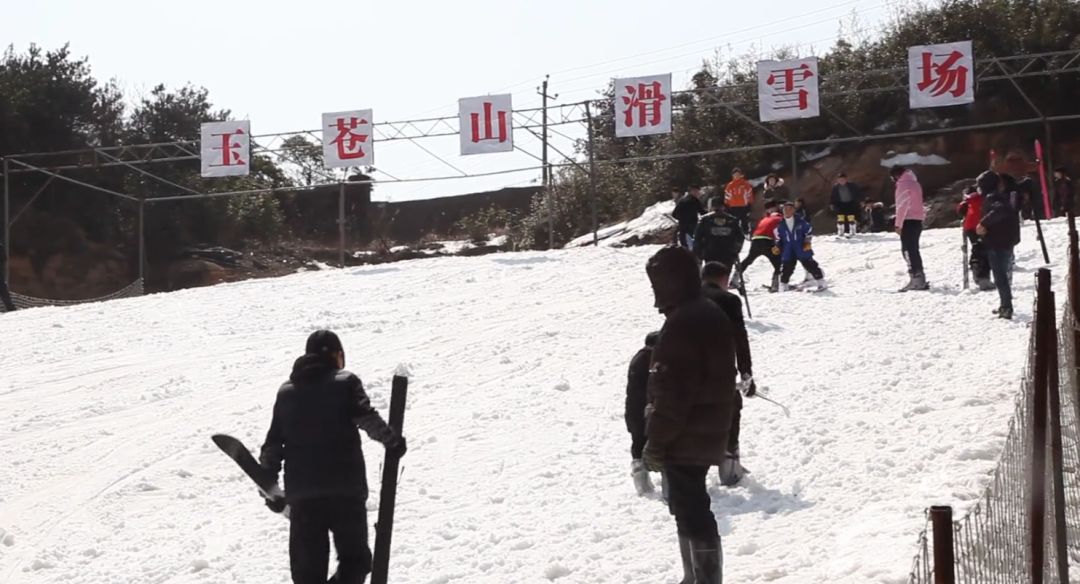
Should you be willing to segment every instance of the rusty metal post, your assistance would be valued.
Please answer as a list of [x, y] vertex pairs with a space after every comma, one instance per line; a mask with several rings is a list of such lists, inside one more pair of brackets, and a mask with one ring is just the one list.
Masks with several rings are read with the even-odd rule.
[[951, 506], [933, 506], [930, 510], [930, 518], [932, 523], [933, 539], [934, 577], [934, 584], [955, 584], [955, 569], [953, 511]]
[[3, 272], [0, 276], [3, 282], [10, 286], [9, 275], [10, 269], [9, 265], [10, 261], [10, 199], [9, 162], [6, 156], [3, 160], [3, 225], [4, 229], [3, 238], [3, 249], [4, 253], [3, 264]]
[[597, 196], [594, 135], [593, 120], [590, 106], [590, 102], [585, 102], [585, 108], [588, 137], [588, 149], [589, 177], [591, 198], [592, 223], [593, 239], [594, 247], [598, 247], [598, 223]]
[[146, 282], [145, 277], [147, 258], [146, 249], [145, 226], [145, 215], [146, 199], [142, 197], [139, 201], [138, 220], [138, 231], [139, 235], [138, 250], [138, 260], [139, 264], [138, 271], [138, 276], [143, 285], [144, 292], [146, 287]]
[[1031, 469], [1029, 479], [1030, 507], [1029, 511], [1030, 547], [1029, 553], [1031, 583], [1044, 584], [1045, 550], [1046, 478], [1048, 402], [1049, 358], [1050, 343], [1048, 337], [1052, 330], [1051, 289], [1050, 270], [1043, 268], [1038, 270], [1035, 333], [1035, 360], [1033, 392], [1033, 439]]
[[791, 145], [791, 161], [792, 165], [791, 182], [789, 186], [789, 190], [791, 194], [792, 200], [798, 197], [798, 147], [795, 145]]

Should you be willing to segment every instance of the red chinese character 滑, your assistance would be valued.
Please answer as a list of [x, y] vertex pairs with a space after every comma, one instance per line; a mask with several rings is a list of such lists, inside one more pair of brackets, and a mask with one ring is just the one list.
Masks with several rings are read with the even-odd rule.
[[212, 134], [213, 137], [219, 137], [222, 145], [213, 147], [212, 150], [221, 150], [221, 164], [210, 164], [209, 166], [213, 167], [244, 166], [246, 163], [241, 157], [240, 153], [234, 150], [241, 148], [240, 142], [233, 142], [232, 137], [238, 135], [243, 135], [244, 131], [239, 128], [234, 131], [222, 134]]
[[[627, 106], [624, 110], [625, 120], [625, 125], [629, 127], [636, 125], [642, 127], [647, 125], [658, 126], [663, 122], [662, 103], [668, 98], [663, 93], [660, 81], [649, 84], [639, 83], [636, 87], [629, 85], [625, 87], [626, 93], [622, 98], [623, 103]], [[633, 118], [636, 110], [638, 120], [636, 124]]]
[[365, 158], [366, 154], [361, 145], [367, 142], [369, 135], [353, 133], [353, 130], [362, 125], [368, 125], [368, 120], [354, 117], [348, 118], [337, 118], [335, 124], [329, 127], [338, 130], [338, 136], [331, 142], [336, 145], [339, 159], [344, 160]]
[[497, 128], [497, 135], [493, 135], [493, 103], [484, 101], [483, 106], [484, 111], [483, 132], [481, 132], [481, 125], [479, 113], [471, 113], [471, 138], [473, 143], [477, 143], [481, 141], [496, 139], [501, 143], [506, 141], [508, 137], [507, 126], [507, 111], [498, 111], [497, 114], [498, 123]]
[[[968, 67], [955, 65], [964, 55], [958, 51], [944, 55], [934, 55], [930, 52], [922, 52], [922, 79], [917, 85], [918, 90], [924, 92], [933, 85], [930, 95], [936, 97], [949, 93], [956, 97], [961, 97], [967, 92], [967, 85]], [[943, 59], [935, 63], [935, 56]]]
[[809, 106], [809, 93], [804, 87], [805, 82], [814, 75], [808, 64], [804, 63], [797, 68], [780, 69], [771, 71], [766, 81], [771, 86], [775, 86], [779, 80], [782, 84], [777, 93], [776, 109], [789, 109], [796, 108], [800, 110], [806, 110]]

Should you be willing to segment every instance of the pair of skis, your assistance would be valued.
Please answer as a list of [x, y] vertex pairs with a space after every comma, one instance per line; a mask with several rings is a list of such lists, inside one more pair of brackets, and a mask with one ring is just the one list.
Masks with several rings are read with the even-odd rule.
[[[375, 544], [371, 577], [371, 584], [387, 584], [397, 481], [401, 459], [386, 453], [384, 463], [378, 516], [375, 526]], [[264, 498], [268, 499], [285, 496], [275, 478], [265, 471], [242, 442], [234, 437], [223, 434], [216, 434], [211, 437], [212, 441], [236, 463], [247, 476], [253, 480]], [[408, 375], [399, 370], [393, 377], [388, 425], [401, 436], [408, 386]], [[280, 513], [287, 518], [290, 514], [290, 509], [286, 504]]]

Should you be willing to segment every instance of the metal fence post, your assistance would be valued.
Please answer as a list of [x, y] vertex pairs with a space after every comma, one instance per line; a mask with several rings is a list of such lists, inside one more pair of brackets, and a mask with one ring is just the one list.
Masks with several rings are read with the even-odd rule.
[[1053, 317], [1049, 306], [1051, 286], [1049, 269], [1038, 269], [1037, 284], [1035, 334], [1035, 358], [1034, 375], [1032, 457], [1029, 480], [1031, 500], [1029, 513], [1030, 537], [1030, 572], [1032, 584], [1044, 584], [1046, 491], [1045, 487], [1047, 444], [1047, 399], [1049, 356], [1048, 332], [1052, 327], [1048, 319]]
[[9, 220], [10, 210], [10, 192], [9, 169], [9, 162], [6, 156], [3, 160], [3, 226], [4, 230], [3, 235], [3, 246], [4, 250], [3, 267], [3, 272], [0, 276], [5, 284], [10, 284], [9, 277], [10, 265], [10, 224]]
[[1050, 315], [1047, 319], [1048, 394], [1049, 398], [1051, 473], [1051, 484], [1053, 488], [1054, 512], [1054, 532], [1053, 543], [1055, 552], [1056, 568], [1059, 582], [1068, 582], [1068, 558], [1066, 516], [1066, 504], [1064, 478], [1063, 443], [1061, 417], [1060, 375], [1059, 364], [1055, 294], [1050, 292], [1048, 306]]
[[145, 291], [146, 252], [145, 225], [145, 213], [146, 199], [141, 197], [139, 201], [138, 220], [138, 231], [139, 235], [138, 248], [139, 263], [138, 272], [138, 277], [143, 283]]
[[930, 517], [932, 524], [933, 536], [934, 584], [955, 584], [955, 564], [954, 543], [953, 539], [954, 531], [952, 516], [954, 510], [949, 506], [933, 506], [930, 510]]

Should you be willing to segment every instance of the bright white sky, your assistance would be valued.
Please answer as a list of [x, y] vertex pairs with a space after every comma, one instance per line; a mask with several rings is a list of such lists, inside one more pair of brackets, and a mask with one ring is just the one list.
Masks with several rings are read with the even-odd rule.
[[[611, 77], [673, 73], [676, 90], [685, 88], [689, 77], [718, 47], [733, 55], [797, 43], [805, 54], [825, 52], [837, 39], [840, 21], [854, 15], [875, 34], [892, 7], [907, 0], [836, 0], [824, 3], [801, 0], [684, 0], [668, 3], [645, 0], [467, 0], [451, 1], [263, 0], [188, 0], [178, 3], [125, 0], [6, 0], [0, 24], [0, 37], [23, 52], [31, 42], [50, 49], [69, 41], [74, 55], [88, 57], [98, 79], [115, 78], [132, 102], [161, 82], [173, 88], [189, 82], [209, 89], [213, 103], [251, 121], [254, 135], [318, 128], [321, 113], [373, 107], [376, 122], [457, 115], [457, 98], [512, 91], [515, 109], [539, 106], [536, 88], [548, 72], [559, 104], [593, 98]], [[483, 178], [377, 185], [375, 199], [402, 200], [465, 193], [537, 181], [538, 170]], [[408, 141], [376, 143], [375, 167], [401, 179], [460, 174]], [[417, 143], [469, 174], [535, 166], [536, 160], [520, 152], [459, 157], [457, 137], [421, 140]], [[539, 155], [539, 141], [522, 130], [515, 132], [515, 144]], [[557, 128], [570, 137], [583, 136], [583, 128], [568, 126]], [[555, 136], [554, 145], [569, 154], [570, 140]]]

